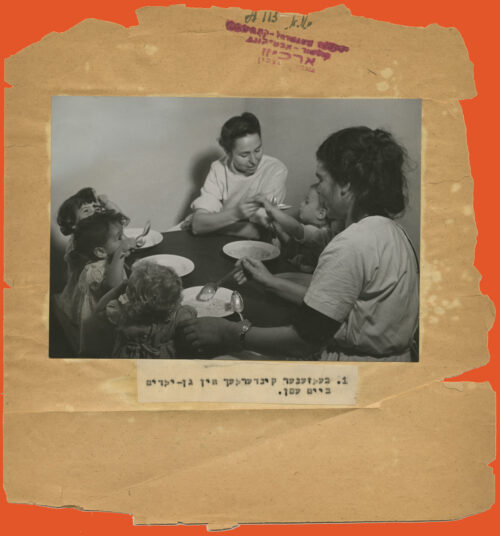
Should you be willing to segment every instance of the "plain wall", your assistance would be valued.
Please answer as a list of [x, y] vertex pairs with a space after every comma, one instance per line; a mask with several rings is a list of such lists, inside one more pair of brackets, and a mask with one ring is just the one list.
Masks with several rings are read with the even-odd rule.
[[310, 184], [317, 182], [315, 176], [316, 160], [315, 153], [320, 144], [333, 132], [347, 127], [362, 126], [385, 129], [392, 133], [396, 140], [405, 147], [408, 154], [408, 168], [406, 172], [408, 192], [408, 206], [399, 221], [404, 226], [418, 251], [420, 243], [420, 166], [421, 136], [421, 100], [368, 100], [278, 99], [254, 99], [247, 101], [249, 110], [255, 113], [261, 122], [265, 152], [283, 161], [289, 170], [287, 201], [294, 206], [298, 205], [305, 195]]
[[230, 117], [248, 111], [255, 113], [261, 123], [265, 153], [281, 159], [289, 170], [287, 201], [296, 207], [315, 180], [315, 153], [318, 146], [329, 134], [344, 127], [364, 125], [374, 128], [387, 128], [407, 150], [411, 167], [408, 173], [409, 206], [401, 220], [419, 251], [420, 235], [420, 154], [421, 104], [419, 100], [272, 99], [137, 97], [52, 97], [52, 148], [51, 233], [53, 289], [58, 291], [64, 278], [63, 252], [67, 238], [62, 236], [56, 224], [57, 209], [64, 200], [84, 186], [91, 186], [118, 204], [131, 220], [130, 227], [142, 227], [149, 218], [154, 229], [165, 231], [181, 220], [188, 210], [190, 201], [197, 195], [212, 161], [223, 154], [217, 142], [222, 124]]

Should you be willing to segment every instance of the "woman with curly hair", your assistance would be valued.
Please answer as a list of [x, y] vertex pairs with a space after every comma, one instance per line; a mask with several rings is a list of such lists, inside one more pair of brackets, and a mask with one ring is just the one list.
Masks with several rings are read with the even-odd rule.
[[345, 229], [334, 237], [323, 250], [308, 289], [272, 275], [261, 262], [250, 259], [241, 260], [242, 272], [236, 277], [244, 284], [248, 273], [268, 291], [281, 295], [300, 305], [299, 312], [291, 325], [271, 328], [254, 327], [247, 321], [236, 323], [221, 319], [200, 319], [185, 323], [184, 333], [188, 342], [201, 353], [213, 347], [225, 352], [246, 349], [267, 355], [284, 356], [288, 359], [314, 359], [348, 361], [411, 361], [414, 339], [418, 326], [419, 287], [418, 260], [407, 234], [394, 220], [405, 208], [404, 150], [387, 131], [362, 127], [353, 127], [334, 132], [317, 149], [317, 192], [326, 205], [329, 219], [341, 222]]

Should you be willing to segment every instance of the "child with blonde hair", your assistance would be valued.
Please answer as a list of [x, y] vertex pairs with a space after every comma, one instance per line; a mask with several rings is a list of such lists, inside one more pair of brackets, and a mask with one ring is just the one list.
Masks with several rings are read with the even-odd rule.
[[333, 237], [342, 230], [342, 226], [336, 221], [330, 221], [327, 217], [327, 209], [317, 193], [317, 184], [311, 185], [305, 198], [300, 205], [298, 219], [293, 218], [271, 203], [263, 196], [257, 196], [255, 200], [263, 205], [271, 222], [271, 228], [275, 231], [284, 251], [284, 257], [302, 272], [309, 273], [314, 272], [320, 254]]
[[117, 287], [104, 296], [98, 306], [97, 314], [104, 317], [115, 329], [114, 345], [110, 357], [119, 358], [151, 359], [158, 358], [175, 358], [182, 350], [182, 342], [178, 339], [176, 334], [178, 326], [183, 321], [196, 318], [196, 309], [181, 305], [182, 297], [182, 281], [173, 269], [147, 260], [134, 263], [128, 282]]

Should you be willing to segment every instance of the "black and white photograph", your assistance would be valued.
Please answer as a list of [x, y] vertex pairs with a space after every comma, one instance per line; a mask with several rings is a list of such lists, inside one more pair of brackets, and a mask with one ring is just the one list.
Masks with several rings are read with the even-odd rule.
[[57, 96], [52, 98], [51, 151], [50, 358], [189, 359], [225, 359], [265, 361], [418, 362], [421, 150], [421, 100], [400, 99], [305, 99]]

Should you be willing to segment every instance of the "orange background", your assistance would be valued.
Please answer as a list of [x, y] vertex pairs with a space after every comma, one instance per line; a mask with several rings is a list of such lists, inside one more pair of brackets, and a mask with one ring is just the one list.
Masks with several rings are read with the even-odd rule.
[[[208, 0], [175, 2], [148, 0], [12, 0], [2, 3], [0, 10], [0, 42], [2, 59], [12, 55], [50, 32], [62, 32], [87, 18], [103, 19], [127, 26], [136, 25], [135, 9], [145, 6], [181, 3], [193, 7], [236, 7], [251, 10], [278, 10], [284, 12], [309, 13], [343, 3], [356, 15], [411, 26], [424, 26], [434, 23], [447, 27], [455, 27], [460, 31], [475, 67], [475, 77], [478, 97], [461, 103], [466, 123], [471, 167], [474, 180], [474, 207], [478, 232], [475, 265], [482, 276], [481, 291], [498, 305], [500, 288], [498, 273], [498, 209], [496, 201], [500, 194], [498, 164], [499, 157], [497, 128], [500, 124], [500, 116], [497, 98], [498, 88], [499, 45], [497, 39], [500, 4], [494, 1], [465, 3], [449, 0], [421, 0], [411, 3], [404, 0], [310, 0], [306, 3], [293, 0]], [[205, 526], [175, 526], [134, 527], [131, 516], [118, 514], [83, 512], [73, 509], [57, 509], [11, 504], [7, 504], [3, 490], [0, 494], [0, 529], [5, 535], [46, 534], [53, 536], [128, 534], [153, 536], [157, 534], [196, 535], [206, 534]], [[316, 536], [335, 532], [341, 536], [353, 534], [419, 534], [424, 531], [428, 534], [493, 534], [499, 531], [500, 519], [498, 505], [489, 511], [460, 521], [409, 524], [393, 523], [327, 525], [265, 525], [240, 527], [230, 532], [242, 536], [256, 533], [260, 535], [281, 533], [290, 536], [307, 533]], [[500, 332], [497, 321], [489, 336], [490, 364], [461, 376], [460, 380], [489, 381], [497, 392], [500, 348]], [[3, 187], [0, 191], [0, 204], [3, 208]], [[3, 256], [0, 268], [3, 282]], [[0, 247], [3, 252], [3, 232]], [[496, 461], [491, 466], [496, 470]]]

